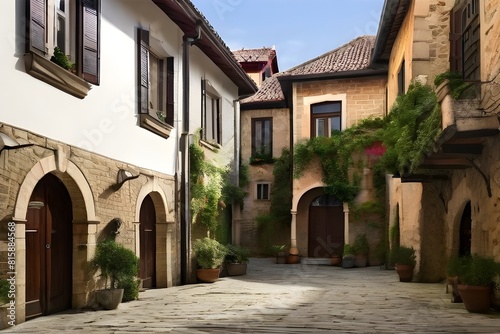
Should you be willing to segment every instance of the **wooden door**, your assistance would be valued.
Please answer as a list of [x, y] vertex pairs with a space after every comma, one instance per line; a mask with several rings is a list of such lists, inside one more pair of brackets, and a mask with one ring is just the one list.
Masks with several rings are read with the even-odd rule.
[[471, 215], [471, 205], [469, 201], [464, 209], [461, 219], [460, 227], [460, 231], [459, 236], [460, 234], [459, 247], [459, 256], [466, 256], [471, 254], [471, 220], [472, 222]]
[[319, 258], [329, 257], [334, 252], [341, 252], [344, 244], [344, 223], [343, 204], [332, 196], [324, 195], [315, 199], [311, 204], [309, 210], [308, 246], [308, 256]]
[[30, 202], [39, 201], [44, 204], [40, 209], [29, 208], [27, 213], [26, 234], [26, 317], [28, 318], [55, 313], [71, 308], [72, 284], [72, 209], [71, 200], [66, 189], [60, 180], [52, 174], [48, 174], [37, 184], [30, 198]]
[[154, 205], [152, 198], [148, 195], [144, 200], [141, 206], [140, 213], [140, 270], [140, 277], [142, 281], [142, 286], [145, 288], [152, 288], [156, 287], [156, 215]]

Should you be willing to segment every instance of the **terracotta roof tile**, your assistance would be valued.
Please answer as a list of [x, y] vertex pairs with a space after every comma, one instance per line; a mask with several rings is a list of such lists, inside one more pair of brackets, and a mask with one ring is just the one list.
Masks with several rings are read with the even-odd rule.
[[285, 99], [279, 83], [277, 77], [282, 75], [293, 76], [321, 74], [361, 70], [367, 69], [370, 64], [371, 56], [375, 40], [375, 36], [361, 36], [331, 51], [288, 70], [284, 72], [280, 72], [265, 80], [257, 93], [248, 98], [241, 100], [242, 104], [257, 102], [264, 102], [281, 101]]
[[274, 47], [265, 47], [258, 49], [246, 49], [236, 50], [232, 51], [234, 55], [238, 62], [267, 62], [271, 57], [276, 56], [276, 52]]

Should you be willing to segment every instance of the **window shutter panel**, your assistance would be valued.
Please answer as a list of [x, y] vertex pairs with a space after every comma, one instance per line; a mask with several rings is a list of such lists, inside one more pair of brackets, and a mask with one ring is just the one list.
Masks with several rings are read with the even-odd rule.
[[138, 71], [139, 77], [138, 77], [139, 111], [140, 113], [147, 114], [149, 113], [148, 89], [149, 81], [149, 31], [138, 28]]
[[202, 98], [201, 101], [201, 119], [202, 121], [201, 138], [206, 140], [207, 116], [206, 118], [206, 114], [207, 112], [206, 103], [206, 80], [202, 78], [201, 83]]
[[45, 46], [45, 42], [46, 14], [46, 5], [45, 0], [29, 0], [28, 20], [29, 28], [28, 26], [29, 31], [27, 35], [29, 39], [28, 43], [27, 52], [31, 51], [44, 54], [46, 53]]
[[167, 61], [167, 94], [166, 119], [166, 123], [173, 126], [174, 122], [174, 57], [168, 57], [166, 61]]
[[100, 0], [81, 0], [80, 19], [79, 25], [81, 34], [79, 38], [79, 45], [82, 76], [88, 82], [99, 86], [100, 60]]
[[462, 72], [462, 58], [463, 60], [462, 51], [462, 26], [461, 17], [463, 6], [459, 6], [452, 9], [450, 13], [450, 70], [453, 71]]

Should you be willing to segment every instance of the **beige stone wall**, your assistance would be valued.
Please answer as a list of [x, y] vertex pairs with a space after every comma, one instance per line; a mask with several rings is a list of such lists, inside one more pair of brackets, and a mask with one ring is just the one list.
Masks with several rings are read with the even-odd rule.
[[[179, 261], [179, 228], [176, 222], [175, 207], [175, 181], [173, 177], [88, 152], [29, 132], [4, 125], [1, 130], [21, 143], [35, 143], [35, 146], [9, 151], [2, 151], [0, 155], [0, 220], [2, 227], [0, 246], [0, 271], [5, 275], [6, 230], [2, 228], [10, 221], [17, 222], [19, 242], [17, 265], [18, 276], [23, 278], [24, 266], [24, 223], [28, 201], [34, 186], [46, 173], [51, 172], [62, 180], [70, 195], [73, 206], [73, 307], [79, 308], [91, 303], [93, 283], [92, 279], [85, 270], [85, 264], [93, 255], [96, 242], [109, 235], [113, 228], [110, 222], [113, 218], [121, 218], [123, 222], [116, 240], [139, 255], [138, 234], [138, 226], [140, 205], [146, 195], [151, 194], [155, 206], [157, 218], [157, 280], [159, 288], [180, 284]], [[119, 168], [129, 170], [135, 175], [140, 174], [138, 178], [128, 181], [119, 190], [113, 189]], [[24, 295], [24, 285], [17, 291]], [[23, 283], [24, 278], [18, 282]]]
[[[254, 254], [260, 252], [258, 240], [258, 226], [254, 218], [260, 214], [269, 213], [270, 205], [271, 200], [256, 200], [256, 184], [259, 182], [269, 182], [272, 186], [273, 178], [273, 164], [263, 164], [261, 165], [249, 165], [249, 175], [251, 182], [247, 189], [248, 195], [245, 199], [239, 222], [240, 228], [240, 243], [250, 248]], [[241, 155], [242, 163], [248, 165], [251, 154], [251, 146], [252, 140], [251, 127], [253, 118], [257, 118], [272, 117], [273, 131], [273, 157], [280, 157], [282, 149], [290, 147], [290, 129], [289, 110], [285, 108], [281, 109], [246, 110], [241, 112]], [[285, 243], [289, 242], [289, 232], [282, 232], [287, 236], [280, 240], [275, 243]]]

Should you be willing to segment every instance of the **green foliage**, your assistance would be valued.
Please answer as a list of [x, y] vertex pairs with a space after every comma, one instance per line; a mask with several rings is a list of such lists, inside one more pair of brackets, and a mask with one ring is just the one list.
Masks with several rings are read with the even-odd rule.
[[249, 257], [250, 253], [248, 248], [238, 245], [228, 244], [230, 245], [226, 245], [227, 252], [225, 256], [224, 262], [235, 263], [246, 263], [249, 261]]
[[75, 65], [74, 63], [70, 61], [69, 57], [58, 47], [56, 46], [54, 49], [54, 53], [52, 57], [51, 56], [51, 61], [55, 63], [63, 68], [67, 70], [72, 70]]
[[249, 160], [250, 165], [269, 164], [271, 164], [275, 162], [275, 160], [272, 155], [271, 153], [254, 153], [250, 158], [250, 162]]
[[208, 237], [204, 237], [206, 238], [198, 239], [193, 243], [193, 248], [197, 262], [200, 268], [205, 269], [215, 269], [221, 266], [224, 260], [227, 251], [225, 246], [221, 244], [217, 241]]
[[273, 245], [272, 244], [271, 249], [274, 255], [276, 255], [281, 252], [285, 252], [287, 245], [283, 244], [284, 245]]
[[225, 169], [216, 167], [205, 159], [205, 155], [202, 148], [197, 142], [190, 145], [189, 153], [190, 159], [190, 178], [191, 204], [192, 222], [201, 222], [209, 231], [213, 232], [217, 229], [219, 212], [219, 202], [222, 196], [222, 190], [224, 183], [224, 179]]
[[436, 140], [441, 131], [440, 123], [441, 119], [440, 105], [438, 104], [436, 95], [430, 86], [424, 85], [417, 82], [411, 84], [406, 94], [398, 96], [395, 103], [386, 119], [387, 122], [384, 128], [383, 137], [383, 142], [387, 149], [382, 159], [385, 169], [393, 173], [412, 173], [418, 168], [426, 154], [432, 151]]
[[271, 193], [271, 199], [270, 212], [276, 222], [281, 223], [289, 223], [291, 216], [292, 194], [291, 186], [292, 178], [292, 161], [289, 149], [283, 148], [281, 156], [275, 161], [273, 172], [273, 181]]
[[352, 246], [355, 255], [367, 255], [369, 251], [369, 245], [368, 240], [366, 234], [361, 234], [357, 235], [354, 242]]
[[10, 282], [5, 279], [0, 279], [0, 304], [4, 304], [9, 302], [10, 300], [9, 296], [10, 288]]
[[226, 172], [224, 176], [224, 184], [222, 190], [222, 196], [224, 203], [230, 203], [232, 204], [237, 203], [241, 206], [239, 207], [243, 209], [244, 199], [248, 194], [248, 192], [244, 190], [250, 183], [248, 165], [239, 165], [239, 173], [238, 177], [239, 181], [239, 187], [231, 183], [231, 174], [229, 168]]
[[360, 159], [355, 159], [355, 153], [361, 154], [364, 149], [381, 140], [384, 121], [379, 118], [370, 118], [362, 121], [357, 125], [342, 131], [333, 131], [331, 137], [316, 137], [304, 140], [296, 144], [294, 152], [294, 177], [299, 178], [315, 158], [319, 158], [323, 174], [323, 181], [325, 185], [325, 192], [334, 196], [342, 202], [351, 202], [358, 193], [360, 189], [361, 174], [363, 165]]
[[458, 275], [461, 282], [466, 285], [470, 285], [495, 286], [495, 279], [500, 273], [500, 264], [490, 257], [482, 256], [478, 254], [474, 254], [463, 258], [460, 263], [461, 267], [458, 272]]
[[440, 74], [435, 77], [434, 81], [434, 85], [437, 87], [442, 84], [446, 80], [448, 80], [448, 86], [450, 90], [450, 94], [452, 98], [457, 99], [461, 98], [468, 89], [473, 86], [472, 83], [466, 82], [464, 81], [462, 73], [454, 71], [448, 71]]
[[394, 247], [391, 252], [391, 263], [414, 266], [416, 265], [416, 258], [415, 251], [413, 247], [400, 246], [398, 247]]
[[90, 261], [92, 268], [100, 270], [100, 276], [106, 277], [106, 288], [109, 280], [110, 280], [110, 288], [116, 288], [118, 283], [131, 277], [135, 277], [138, 275], [139, 267], [139, 258], [130, 250], [111, 239], [107, 239], [97, 244], [94, 258]]
[[134, 300], [138, 299], [139, 293], [139, 288], [141, 281], [139, 278], [130, 276], [128, 276], [118, 282], [118, 288], [123, 288], [124, 290], [123, 299], [122, 297], [122, 302], [125, 302]]
[[460, 276], [458, 277], [463, 276], [464, 272], [465, 272], [467, 267], [467, 263], [470, 259], [469, 255], [465, 257], [463, 256], [452, 256], [448, 262], [447, 271], [448, 277]]
[[343, 256], [352, 255], [356, 254], [355, 253], [355, 249], [353, 245], [349, 244], [344, 244], [343, 252]]

